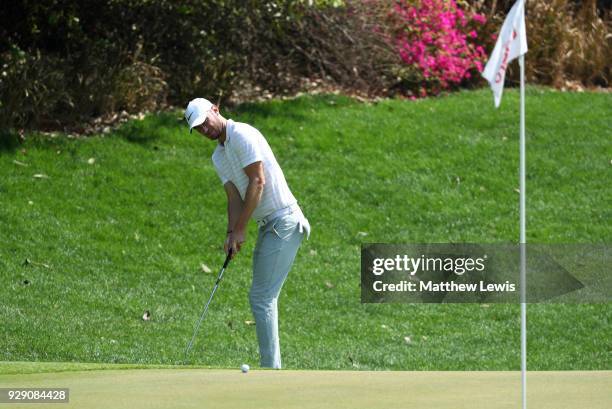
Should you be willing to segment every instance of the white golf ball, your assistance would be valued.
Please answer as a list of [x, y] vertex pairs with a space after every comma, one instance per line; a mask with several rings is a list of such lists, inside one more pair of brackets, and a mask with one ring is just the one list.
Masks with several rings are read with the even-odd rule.
[[241, 368], [242, 373], [246, 373], [248, 372], [250, 368], [249, 365], [245, 364], [243, 364], [242, 363]]

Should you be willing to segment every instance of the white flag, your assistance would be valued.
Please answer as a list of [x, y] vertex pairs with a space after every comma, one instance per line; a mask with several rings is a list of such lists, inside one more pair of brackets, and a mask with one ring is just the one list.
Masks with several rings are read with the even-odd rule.
[[524, 13], [524, 0], [517, 0], [505, 20], [502, 27], [494, 49], [484, 70], [482, 75], [489, 83], [494, 94], [495, 107], [499, 107], [502, 97], [506, 70], [508, 65], [511, 61], [527, 52], [527, 43]]

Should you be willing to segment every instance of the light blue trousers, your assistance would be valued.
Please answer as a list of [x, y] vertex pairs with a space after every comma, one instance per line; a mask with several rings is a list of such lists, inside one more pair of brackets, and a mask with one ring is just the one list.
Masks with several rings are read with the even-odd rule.
[[299, 211], [272, 220], [258, 229], [258, 237], [253, 256], [253, 278], [249, 296], [250, 305], [255, 319], [260, 355], [260, 366], [281, 369], [281, 358], [278, 328], [278, 298], [284, 282], [291, 268], [300, 245], [305, 235], [309, 234], [310, 227], [307, 221]]

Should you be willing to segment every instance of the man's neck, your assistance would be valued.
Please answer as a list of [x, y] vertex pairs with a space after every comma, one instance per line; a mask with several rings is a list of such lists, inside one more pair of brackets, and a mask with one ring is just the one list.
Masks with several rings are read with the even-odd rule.
[[225, 143], [227, 135], [227, 119], [223, 118], [222, 122], [223, 124], [222, 132], [220, 137], [219, 138], [219, 142], [222, 146]]

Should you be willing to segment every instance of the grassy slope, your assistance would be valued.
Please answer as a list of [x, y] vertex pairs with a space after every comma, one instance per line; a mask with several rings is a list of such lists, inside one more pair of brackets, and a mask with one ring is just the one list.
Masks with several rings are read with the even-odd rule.
[[[290, 368], [493, 370], [519, 369], [519, 305], [361, 305], [359, 301], [359, 247], [361, 242], [516, 242], [518, 235], [518, 193], [517, 93], [506, 92], [501, 110], [494, 110], [487, 90], [416, 102], [390, 100], [368, 106], [336, 95], [243, 105], [229, 117], [255, 125], [266, 135], [314, 230], [310, 240], [304, 244], [280, 300], [283, 361]], [[176, 113], [156, 116], [129, 125], [110, 137], [82, 140], [29, 138], [23, 150], [0, 152], [0, 320], [4, 326], [0, 361], [30, 360], [170, 364], [178, 362], [223, 258], [220, 250], [225, 230], [225, 196], [209, 160], [214, 144], [187, 134]], [[611, 242], [610, 223], [610, 96], [605, 94], [570, 94], [529, 88], [527, 101], [528, 157], [528, 240], [534, 242]], [[610, 369], [610, 306], [596, 305], [530, 305], [529, 310], [529, 365], [531, 369]], [[247, 299], [251, 252], [256, 229], [252, 224], [245, 252], [231, 265], [195, 347], [194, 363], [225, 367], [257, 362], [257, 348]], [[139, 319], [146, 308], [154, 315], [149, 323]], [[201, 272], [201, 262], [213, 269], [212, 275]], [[23, 263], [26, 258], [49, 266]], [[33, 178], [33, 174], [46, 174], [46, 179]]]

